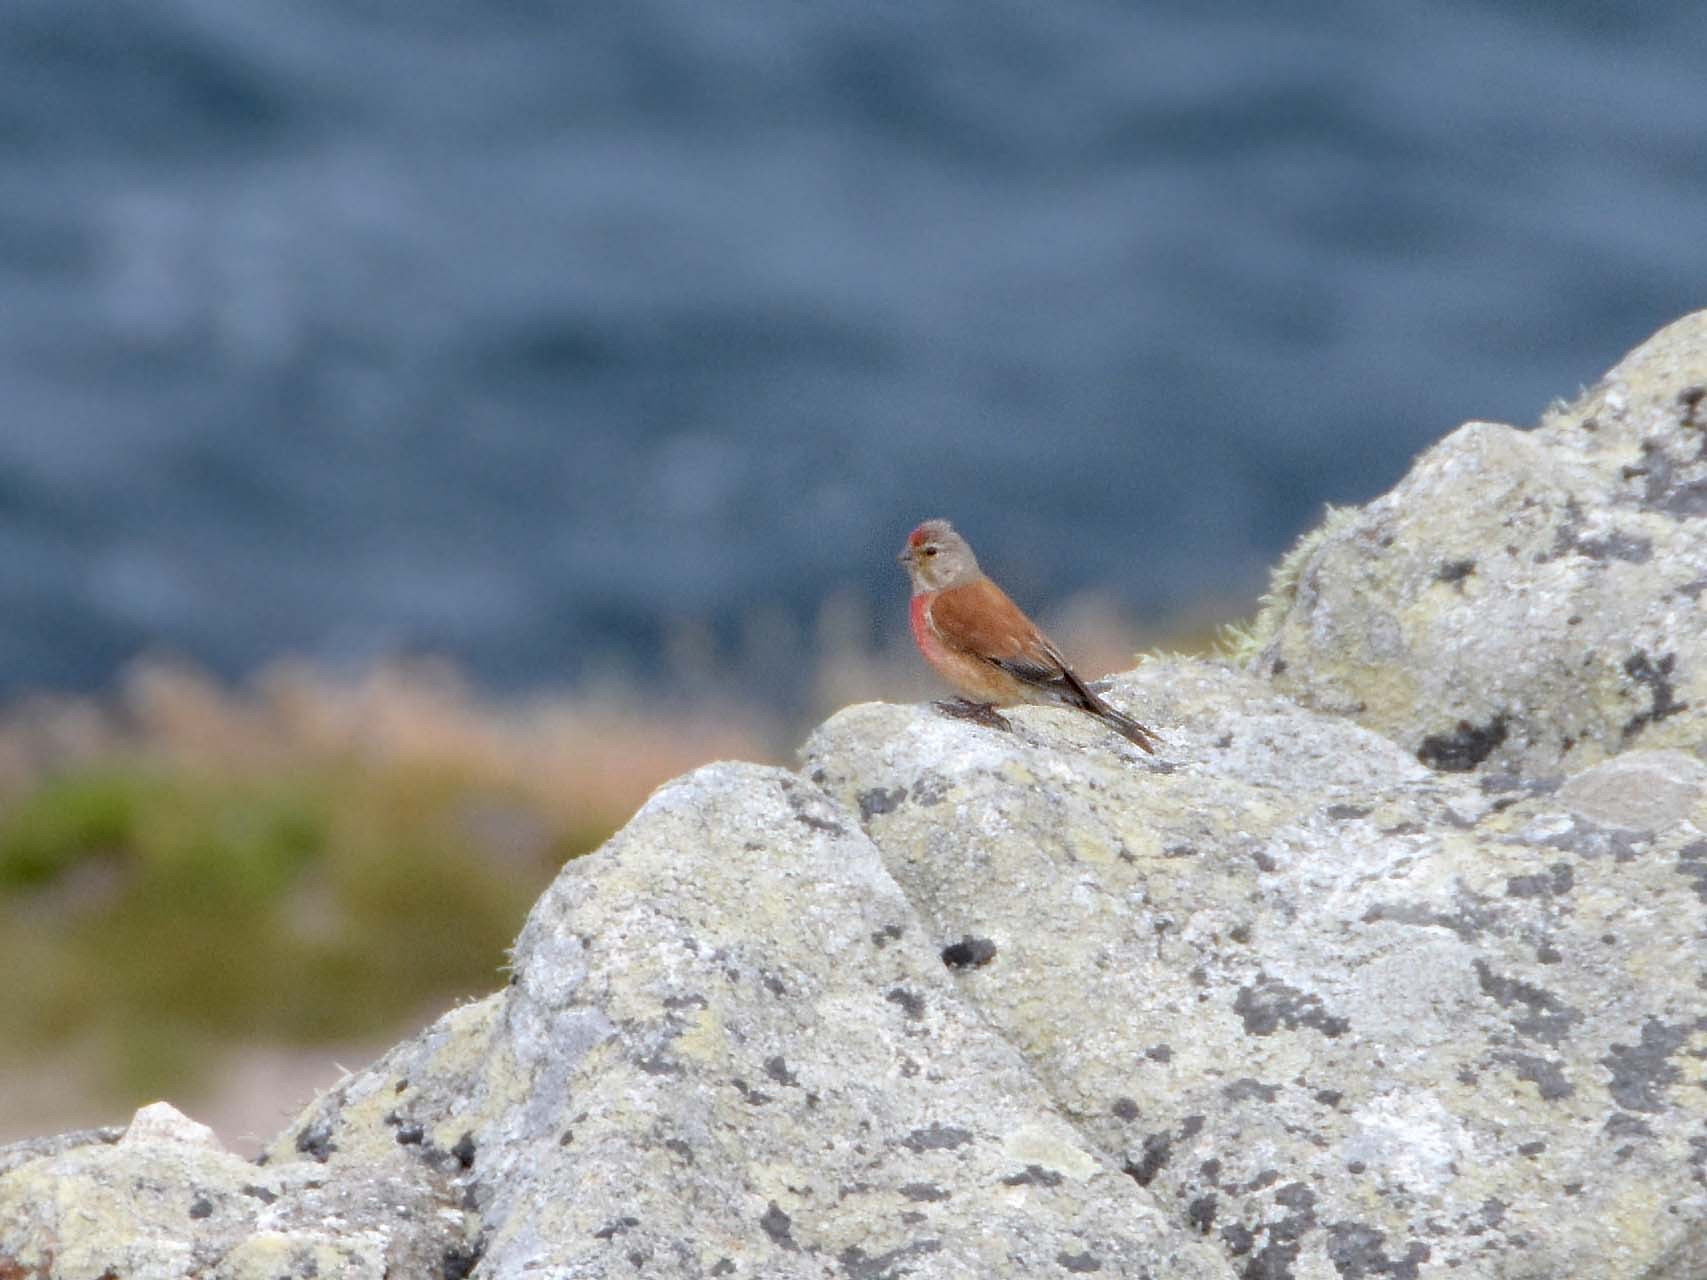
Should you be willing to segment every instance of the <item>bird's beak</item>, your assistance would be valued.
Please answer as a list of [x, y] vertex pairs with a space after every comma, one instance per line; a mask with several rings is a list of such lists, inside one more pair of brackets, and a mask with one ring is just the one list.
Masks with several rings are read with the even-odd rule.
[[896, 557], [899, 564], [906, 566], [911, 563], [913, 556], [912, 547], [905, 547]]

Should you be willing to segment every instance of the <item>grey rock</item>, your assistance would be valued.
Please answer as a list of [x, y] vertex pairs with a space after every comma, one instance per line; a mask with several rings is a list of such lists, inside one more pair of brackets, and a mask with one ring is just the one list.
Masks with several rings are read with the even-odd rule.
[[606, 848], [570, 864], [534, 910], [515, 948], [513, 983], [501, 996], [461, 1010], [326, 1095], [274, 1147], [281, 1162], [325, 1151], [330, 1174], [396, 1148], [404, 1124], [423, 1134], [410, 1148], [428, 1166], [453, 1162], [482, 1221], [482, 1275], [854, 1276], [969, 1277], [1071, 1273], [1221, 1277], [1231, 1274], [1220, 1253], [1181, 1228], [1058, 1108], [1017, 1048], [992, 1031], [940, 962], [937, 945], [852, 813], [794, 774], [755, 765], [710, 766], [662, 788]]
[[467, 1231], [461, 1210], [449, 1199], [443, 1179], [436, 1188], [397, 1159], [368, 1166], [333, 1181], [310, 1164], [261, 1169], [223, 1150], [208, 1129], [161, 1103], [141, 1109], [120, 1138], [99, 1130], [45, 1153], [28, 1143], [28, 1159], [0, 1159], [0, 1276], [178, 1280], [198, 1274], [240, 1280], [268, 1280], [281, 1275], [342, 1277], [439, 1276], [464, 1246]]
[[1255, 668], [1308, 706], [1347, 714], [1400, 742], [1436, 768], [1545, 774], [1575, 771], [1634, 746], [1701, 752], [1707, 741], [1707, 350], [1706, 310], [1679, 320], [1639, 347], [1574, 404], [1553, 410], [1534, 431], [1483, 422], [1467, 424], [1424, 453], [1396, 489], [1358, 510], [1336, 512], [1287, 559], [1248, 646]]
[[[899, 707], [857, 706], [826, 723], [807, 745], [807, 772], [852, 811], [872, 789], [890, 798], [865, 825], [934, 939], [985, 939], [995, 958], [955, 972], [962, 991], [1028, 1062], [1089, 1142], [1223, 1248], [1241, 1276], [1695, 1276], [1707, 1262], [1707, 1075], [1707, 914], [1680, 857], [1702, 841], [1704, 809], [1671, 799], [1640, 809], [1646, 830], [1607, 840], [1596, 780], [1553, 789], [1485, 789], [1480, 779], [1427, 771], [1404, 749], [1348, 720], [1283, 705], [1260, 678], [1214, 664], [1162, 659], [1115, 683], [1115, 701], [1166, 731], [1163, 757], [1148, 761], [1093, 723], [1050, 710], [1016, 710], [1011, 737]], [[1617, 762], [1631, 776], [1693, 776], [1674, 753], [1636, 753]]]

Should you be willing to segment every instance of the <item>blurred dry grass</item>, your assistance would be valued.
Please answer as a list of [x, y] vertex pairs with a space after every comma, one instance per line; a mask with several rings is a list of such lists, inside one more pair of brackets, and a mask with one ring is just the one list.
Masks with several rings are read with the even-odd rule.
[[[712, 758], [784, 759], [808, 725], [841, 705], [876, 697], [909, 700], [937, 693], [901, 635], [873, 648], [869, 621], [849, 598], [827, 602], [809, 638], [760, 624], [748, 629], [745, 654], [721, 658], [691, 634], [674, 645], [675, 680], [700, 690], [667, 706], [629, 690], [544, 694], [507, 702], [479, 696], [443, 663], [384, 664], [350, 680], [285, 662], [232, 689], [181, 666], [141, 664], [105, 699], [28, 698], [0, 714], [0, 968], [14, 979], [0, 1010], [0, 1139], [119, 1118], [137, 1104], [164, 1095], [236, 1133], [269, 1133], [312, 1088], [335, 1079], [334, 1052], [359, 1062], [455, 1000], [497, 988], [504, 954], [528, 907], [565, 860], [596, 847], [662, 782]], [[1127, 666], [1139, 645], [1203, 649], [1213, 637], [1207, 622], [1148, 636], [1088, 598], [1044, 620], [1087, 676]], [[802, 646], [817, 653], [805, 720], [719, 698], [723, 672], [797, 660]]]

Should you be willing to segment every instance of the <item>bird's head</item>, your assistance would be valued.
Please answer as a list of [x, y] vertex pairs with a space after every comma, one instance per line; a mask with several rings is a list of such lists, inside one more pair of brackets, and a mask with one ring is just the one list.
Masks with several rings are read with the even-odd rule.
[[919, 524], [911, 533], [898, 559], [908, 572], [915, 593], [937, 591], [962, 585], [980, 577], [980, 569], [970, 546], [945, 519], [931, 519]]

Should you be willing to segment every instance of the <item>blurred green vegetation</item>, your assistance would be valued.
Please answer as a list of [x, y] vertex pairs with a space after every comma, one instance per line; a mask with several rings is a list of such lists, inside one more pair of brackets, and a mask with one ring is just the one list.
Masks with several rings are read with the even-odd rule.
[[20, 1057], [75, 1037], [98, 1045], [102, 1077], [117, 1095], [145, 1095], [193, 1083], [206, 1046], [248, 1040], [308, 1043], [363, 1036], [433, 1012], [452, 997], [496, 989], [505, 952], [533, 901], [564, 860], [597, 846], [610, 825], [583, 828], [543, 813], [523, 795], [431, 767], [326, 761], [277, 773], [217, 771], [108, 760], [44, 779], [0, 808], [0, 969], [10, 980], [0, 1008], [0, 1055]]

